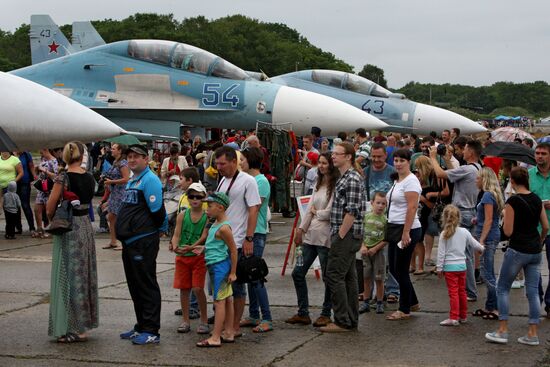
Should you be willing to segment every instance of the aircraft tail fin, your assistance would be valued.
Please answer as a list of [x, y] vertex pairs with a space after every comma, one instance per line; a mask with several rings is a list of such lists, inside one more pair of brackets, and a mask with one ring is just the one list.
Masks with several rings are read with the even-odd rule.
[[87, 49], [105, 44], [105, 42], [101, 36], [93, 26], [90, 21], [81, 21], [77, 22], [73, 22], [72, 29], [72, 39], [71, 41], [74, 48], [78, 51], [86, 50]]
[[32, 64], [36, 64], [42, 62], [58, 58], [72, 53], [73, 49], [70, 43], [49, 15], [31, 15], [31, 26], [29, 34], [30, 40]]

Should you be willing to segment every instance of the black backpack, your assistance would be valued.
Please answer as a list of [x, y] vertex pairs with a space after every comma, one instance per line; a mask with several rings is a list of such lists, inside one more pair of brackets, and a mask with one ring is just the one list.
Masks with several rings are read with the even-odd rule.
[[256, 281], [260, 281], [264, 282], [268, 281], [265, 278], [268, 274], [269, 271], [266, 263], [264, 259], [260, 257], [254, 256], [249, 257], [244, 257], [239, 260], [237, 264], [237, 271], [236, 269], [237, 281], [239, 283], [250, 283]]

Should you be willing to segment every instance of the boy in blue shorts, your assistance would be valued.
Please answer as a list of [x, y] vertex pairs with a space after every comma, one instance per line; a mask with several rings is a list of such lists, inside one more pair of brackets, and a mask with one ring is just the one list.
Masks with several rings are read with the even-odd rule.
[[[230, 204], [229, 198], [226, 194], [219, 192], [213, 192], [206, 200], [208, 203], [207, 214], [210, 218], [215, 220], [208, 231], [208, 235], [205, 246], [205, 259], [209, 274], [214, 299], [215, 309], [215, 319], [214, 328], [210, 338], [201, 341], [197, 343], [197, 347], [220, 347], [222, 342], [227, 343], [234, 343], [234, 335], [233, 320], [234, 318], [232, 290], [231, 283], [236, 280], [237, 251], [230, 224], [225, 213]], [[221, 334], [224, 329], [224, 335]]]
[[364, 237], [363, 244], [360, 251], [362, 256], [364, 268], [364, 292], [363, 296], [364, 302], [359, 308], [359, 313], [370, 312], [370, 300], [373, 277], [376, 285], [376, 294], [377, 302], [376, 313], [380, 314], [384, 313], [383, 301], [384, 293], [384, 283], [386, 264], [385, 255], [383, 249], [387, 244], [384, 240], [385, 234], [385, 230], [387, 223], [387, 219], [384, 213], [386, 208], [386, 198], [384, 193], [377, 191], [371, 201], [372, 210], [365, 215], [364, 220]]

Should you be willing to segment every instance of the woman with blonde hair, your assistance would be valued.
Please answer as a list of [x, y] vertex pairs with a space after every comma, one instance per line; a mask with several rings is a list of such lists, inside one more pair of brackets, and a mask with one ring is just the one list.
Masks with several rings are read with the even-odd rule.
[[437, 272], [439, 278], [445, 277], [450, 303], [450, 307], [449, 318], [439, 323], [442, 326], [457, 326], [467, 320], [466, 268], [466, 250], [467, 246], [471, 246], [479, 251], [483, 251], [483, 247], [473, 237], [467, 229], [459, 227], [461, 217], [459, 209], [453, 205], [447, 205], [443, 211], [442, 216], [442, 230], [438, 248], [437, 263]]
[[69, 343], [87, 341], [87, 330], [98, 327], [98, 298], [97, 269], [94, 234], [88, 213], [89, 207], [92, 201], [95, 187], [95, 181], [92, 175], [81, 167], [85, 146], [79, 142], [70, 142], [63, 148], [63, 160], [67, 164], [66, 169], [57, 176], [46, 206], [46, 212], [50, 219], [54, 216], [58, 203], [63, 197], [63, 190], [69, 190], [78, 196], [80, 204], [73, 207], [72, 230], [61, 235], [53, 235], [53, 244], [49, 320], [49, 327], [48, 334], [56, 338], [58, 343]]
[[498, 244], [500, 240], [500, 235], [499, 222], [500, 214], [504, 208], [504, 201], [499, 182], [497, 177], [492, 169], [484, 166], [480, 171], [476, 182], [478, 189], [483, 192], [481, 199], [477, 206], [476, 226], [474, 231], [474, 235], [479, 242], [485, 247], [485, 251], [481, 259], [481, 269], [483, 278], [487, 288], [487, 297], [485, 305], [485, 309], [477, 309], [472, 316], [480, 316], [488, 320], [498, 320], [498, 313], [496, 289], [496, 277], [494, 273], [494, 255]]
[[[416, 246], [411, 263], [411, 268], [415, 269], [414, 274], [419, 275], [424, 273], [424, 265], [433, 267], [435, 264], [431, 258], [435, 235], [439, 235], [439, 226], [432, 217], [432, 210], [439, 196], [440, 200], [448, 197], [450, 193], [445, 179], [437, 179], [431, 160], [425, 156], [419, 156], [415, 162], [417, 176], [421, 184], [422, 190], [420, 197], [421, 208], [420, 213], [420, 221], [422, 228], [421, 241]], [[416, 261], [418, 258], [418, 267], [416, 267]]]

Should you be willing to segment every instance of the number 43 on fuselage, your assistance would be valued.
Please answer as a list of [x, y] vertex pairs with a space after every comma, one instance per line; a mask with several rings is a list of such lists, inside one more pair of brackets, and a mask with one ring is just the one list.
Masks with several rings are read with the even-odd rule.
[[462, 133], [468, 134], [482, 132], [487, 130], [477, 123], [467, 118], [448, 110], [408, 100], [404, 95], [394, 93], [367, 79], [356, 75], [334, 70], [304, 70], [274, 77], [267, 80], [277, 84], [298, 88], [329, 96], [343, 101], [384, 121], [389, 126], [384, 130], [399, 132], [423, 134], [428, 134], [432, 131], [440, 133], [445, 129], [460, 128]]
[[131, 121], [172, 122], [198, 126], [240, 129], [255, 128], [258, 120], [268, 123], [289, 123], [298, 134], [309, 133], [312, 126], [320, 127], [325, 135], [334, 135], [340, 131], [350, 131], [360, 127], [370, 130], [385, 128], [386, 124], [374, 116], [365, 113], [337, 99], [303, 90], [252, 79], [246, 72], [216, 55], [193, 46], [170, 41], [150, 40], [129, 40], [100, 46], [13, 71], [12, 73], [51, 88], [75, 100], [128, 129], [132, 129]]

